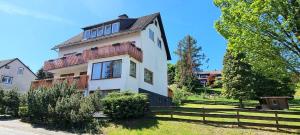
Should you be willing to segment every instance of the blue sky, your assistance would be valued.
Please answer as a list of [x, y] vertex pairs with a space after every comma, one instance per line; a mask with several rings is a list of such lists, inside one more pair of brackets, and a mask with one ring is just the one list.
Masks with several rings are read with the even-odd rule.
[[178, 41], [188, 34], [196, 38], [198, 42], [203, 48], [204, 52], [210, 60], [208, 64], [209, 68], [203, 67], [206, 70], [221, 69], [223, 57], [226, 47], [226, 42], [223, 38], [214, 28], [214, 22], [220, 17], [220, 10], [216, 8], [211, 0], [143, 0], [145, 1], [137, 0], [68, 0], [0, 0], [0, 47], [0, 59], [19, 58], [35, 72], [42, 67], [44, 61], [58, 57], [55, 51], [49, 50], [54, 46], [64, 41], [80, 32], [82, 27], [113, 19], [115, 19], [118, 15], [126, 13], [130, 17], [137, 17], [150, 14], [157, 12], [161, 13], [169, 46], [172, 56], [172, 63], [175, 63], [177, 59], [173, 52], [175, 51]]

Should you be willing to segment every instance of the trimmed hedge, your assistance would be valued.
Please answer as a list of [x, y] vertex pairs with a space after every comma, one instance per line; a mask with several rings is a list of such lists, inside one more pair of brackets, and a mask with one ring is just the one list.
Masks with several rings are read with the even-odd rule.
[[113, 92], [115, 93], [111, 93], [105, 97], [102, 101], [103, 108], [103, 112], [113, 119], [120, 119], [135, 118], [143, 116], [148, 109], [148, 100], [146, 95], [142, 94], [127, 92]]

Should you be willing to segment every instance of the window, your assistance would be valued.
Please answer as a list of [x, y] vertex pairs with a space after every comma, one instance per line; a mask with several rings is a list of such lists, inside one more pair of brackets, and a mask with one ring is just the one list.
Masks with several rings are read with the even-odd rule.
[[92, 78], [90, 79], [94, 80], [98, 80], [101, 79], [100, 76], [101, 75], [102, 63], [94, 63], [92, 69]]
[[107, 25], [105, 27], [104, 35], [105, 35], [111, 34], [111, 24]]
[[97, 36], [97, 29], [92, 29], [91, 32], [91, 36], [89, 37], [94, 38]]
[[162, 47], [161, 44], [162, 43], [160, 39], [158, 37], [157, 40], [157, 44], [160, 49]]
[[121, 76], [122, 65], [122, 61], [120, 60], [116, 60], [118, 61], [113, 61], [113, 68], [112, 66], [113, 70], [113, 78], [120, 78]]
[[91, 34], [90, 31], [91, 30], [86, 30], [85, 32], [84, 30], [84, 35], [83, 39], [85, 40], [89, 39]]
[[8, 84], [12, 84], [12, 81], [13, 77], [5, 76], [2, 78], [2, 83]]
[[130, 61], [130, 76], [135, 77], [136, 77], [136, 63], [132, 61]]
[[92, 68], [92, 80], [106, 79], [115, 78], [119, 78], [121, 77], [122, 65], [122, 60], [116, 60], [112, 61], [109, 61], [97, 63], [94, 63]]
[[102, 74], [101, 77], [102, 79], [106, 79], [111, 78], [112, 74], [112, 62], [110, 61], [106, 61], [108, 62], [103, 62]]
[[153, 72], [152, 72], [149, 70], [145, 68], [144, 71], [144, 82], [146, 82], [152, 84], [153, 84]]
[[17, 71], [18, 76], [19, 75], [22, 75], [24, 70], [24, 68], [23, 67], [19, 67]]
[[154, 33], [150, 28], [149, 30], [149, 37], [153, 42], [154, 40]]
[[103, 26], [102, 26], [98, 28], [97, 31], [97, 36], [103, 36]]
[[119, 32], [120, 26], [120, 22], [115, 22], [117, 23], [113, 23], [112, 26], [112, 33], [114, 33]]

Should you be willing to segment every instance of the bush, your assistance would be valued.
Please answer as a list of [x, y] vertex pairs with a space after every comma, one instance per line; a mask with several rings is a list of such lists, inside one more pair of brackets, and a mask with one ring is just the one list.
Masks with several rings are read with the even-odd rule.
[[18, 116], [18, 109], [20, 104], [19, 93], [18, 94], [17, 89], [5, 90], [4, 92], [4, 90], [0, 88], [0, 114], [5, 114], [10, 115], [15, 117]]
[[87, 126], [94, 122], [93, 114], [100, 110], [99, 104], [101, 100], [99, 96], [95, 94], [91, 96], [85, 97], [78, 91], [75, 84], [70, 86], [69, 87], [65, 81], [64, 83], [56, 84], [50, 88], [39, 88], [28, 92], [27, 100], [28, 108], [28, 116], [31, 122], [35, 122], [42, 123], [65, 129], [75, 128], [77, 130], [90, 130], [91, 126]]
[[115, 119], [120, 119], [135, 118], [140, 117], [144, 115], [148, 108], [148, 103], [147, 96], [143, 94], [134, 93], [128, 92], [113, 92], [115, 93], [111, 93], [108, 95], [102, 100], [103, 104], [103, 109], [104, 113], [108, 115], [110, 118]]
[[29, 116], [28, 111], [28, 107], [26, 106], [22, 106], [24, 107], [19, 107], [19, 110], [18, 115], [22, 118], [27, 118]]
[[213, 88], [222, 88], [223, 83], [222, 80], [217, 80], [214, 82], [215, 83], [210, 86]]
[[173, 96], [172, 101], [174, 104], [174, 105], [178, 106], [182, 105], [184, 99], [185, 100], [186, 100], [188, 95], [187, 88], [185, 87], [181, 88], [183, 89], [178, 88], [174, 88], [173, 92]]

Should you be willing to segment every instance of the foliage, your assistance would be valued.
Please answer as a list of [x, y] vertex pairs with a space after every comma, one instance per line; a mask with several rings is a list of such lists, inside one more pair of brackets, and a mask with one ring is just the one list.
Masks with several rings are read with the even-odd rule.
[[120, 119], [135, 118], [143, 116], [146, 111], [147, 111], [148, 107], [148, 103], [147, 96], [143, 94], [140, 94], [128, 92], [114, 92], [109, 94], [102, 100], [103, 104], [103, 112], [113, 119]]
[[211, 87], [214, 88], [222, 88], [223, 82], [222, 80], [218, 79], [217, 79]]
[[[249, 57], [249, 61], [253, 65], [254, 71], [258, 68], [266, 72], [276, 70], [279, 74], [282, 67], [288, 68], [290, 70], [299, 73], [300, 63], [300, 12], [299, 8], [300, 0], [254, 0], [247, 1], [225, 0], [214, 0], [215, 5], [221, 9], [222, 13], [221, 18], [216, 22], [215, 27], [228, 41], [228, 49], [237, 53], [242, 52], [246, 52]], [[262, 66], [267, 68], [262, 68]]]
[[15, 89], [5, 90], [0, 88], [0, 114], [6, 114], [11, 115], [15, 117], [18, 116], [18, 110], [20, 103], [20, 99], [19, 95], [20, 96], [17, 89], [13, 88]]
[[228, 98], [230, 98], [239, 99], [240, 103], [240, 107], [243, 108], [243, 104], [242, 101], [245, 100], [250, 99], [253, 97], [254, 93], [254, 76], [251, 70], [251, 66], [243, 61], [246, 55], [242, 54], [238, 54], [237, 56], [233, 56], [230, 51], [227, 51], [224, 58], [223, 77], [223, 88], [225, 89], [225, 93]]
[[207, 79], [208, 85], [210, 86], [214, 84], [216, 76], [214, 75], [216, 74], [209, 74], [208, 78]]
[[177, 84], [181, 87], [185, 86], [187, 87], [189, 91], [196, 91], [196, 88], [200, 87], [200, 84], [197, 78], [197, 74], [200, 70], [201, 66], [203, 66], [204, 62], [208, 60], [202, 51], [202, 47], [197, 45], [197, 42], [192, 36], [188, 35], [178, 43], [178, 47], [175, 53], [177, 54], [179, 58], [177, 64], [175, 80]]
[[176, 65], [169, 63], [168, 63], [167, 67], [168, 65], [168, 84], [170, 85], [175, 83], [175, 79], [174, 81], [175, 77], [176, 71]]
[[26, 106], [22, 106], [24, 107], [19, 107], [19, 110], [18, 115], [22, 118], [27, 118], [29, 115], [28, 111], [28, 107]]
[[183, 104], [183, 101], [187, 99], [188, 95], [187, 91], [188, 91], [186, 87], [181, 88], [183, 89], [177, 88], [176, 87], [173, 91], [173, 95], [172, 102], [175, 104], [173, 105], [179, 106]]
[[49, 78], [53, 78], [53, 74], [49, 72], [44, 71], [42, 67], [41, 69], [38, 70], [37, 75], [38, 80], [40, 80]]
[[28, 115], [31, 122], [36, 122], [43, 123], [55, 126], [61, 128], [67, 128], [86, 129], [90, 130], [90, 124], [94, 122], [93, 115], [96, 112], [100, 110], [99, 106], [101, 100], [99, 96], [95, 94], [87, 97], [84, 97], [77, 89], [75, 84], [70, 86], [65, 82], [57, 84], [50, 88], [45, 88], [41, 87], [37, 89], [29, 91], [28, 94], [27, 105], [28, 103]]

